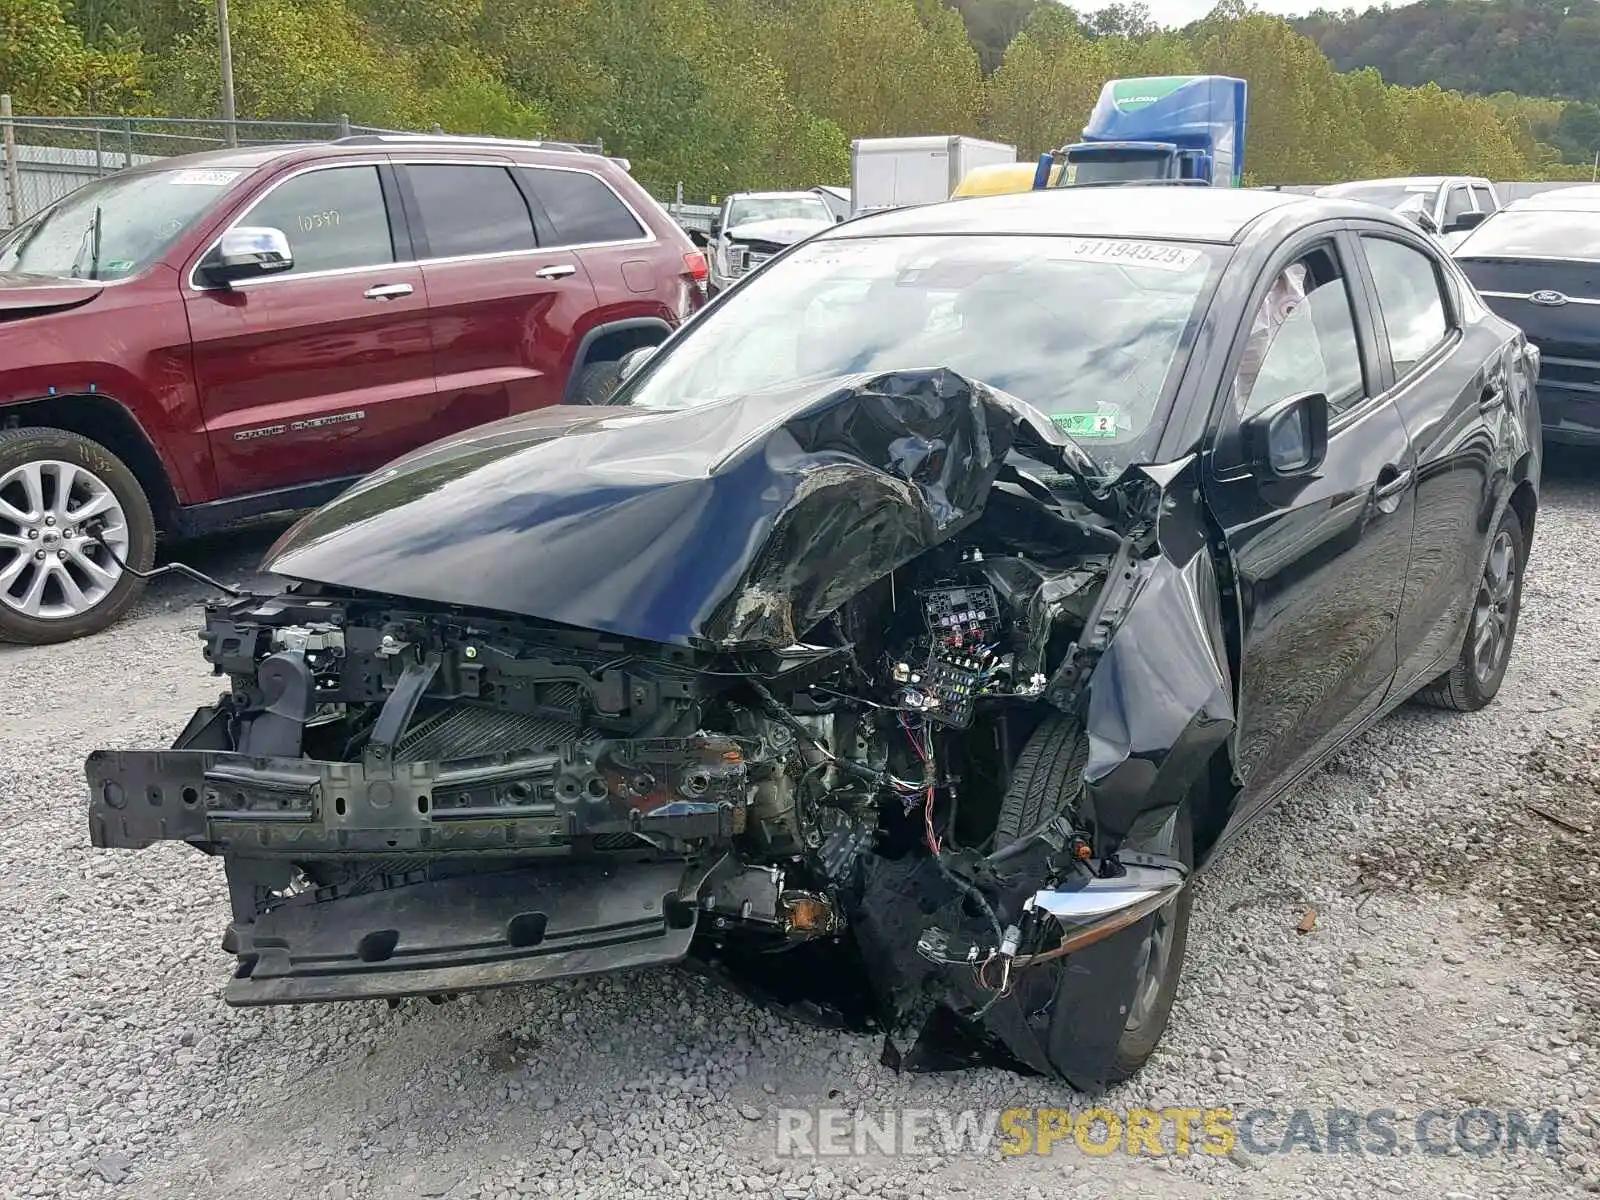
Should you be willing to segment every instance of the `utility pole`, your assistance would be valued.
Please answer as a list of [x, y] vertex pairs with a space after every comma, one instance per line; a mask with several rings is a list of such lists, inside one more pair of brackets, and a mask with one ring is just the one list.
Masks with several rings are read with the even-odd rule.
[[236, 144], [236, 116], [231, 48], [227, 0], [216, 0], [216, 6], [219, 31], [218, 35], [222, 89], [222, 113], [225, 126], [226, 143], [231, 146]]

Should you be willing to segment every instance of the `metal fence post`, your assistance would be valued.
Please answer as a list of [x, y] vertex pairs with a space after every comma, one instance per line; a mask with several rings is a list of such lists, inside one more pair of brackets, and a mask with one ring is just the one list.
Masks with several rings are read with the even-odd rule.
[[21, 201], [17, 150], [13, 123], [12, 97], [8, 94], [0, 94], [0, 155], [3, 155], [8, 225], [13, 227], [21, 221]]
[[134, 165], [133, 140], [133, 128], [131, 118], [123, 117], [123, 128], [125, 158], [124, 167], [130, 167]]
[[340, 113], [338, 119], [337, 125], [338, 129], [338, 136], [342, 138], [350, 136], [351, 132], [351, 127], [348, 113]]
[[105, 175], [101, 130], [97, 127], [93, 132], [96, 173], [97, 179]]

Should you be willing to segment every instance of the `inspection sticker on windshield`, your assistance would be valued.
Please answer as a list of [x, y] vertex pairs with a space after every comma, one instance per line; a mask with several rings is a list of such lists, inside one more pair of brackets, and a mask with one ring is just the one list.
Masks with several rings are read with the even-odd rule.
[[175, 173], [169, 180], [170, 184], [186, 186], [224, 186], [232, 182], [240, 176], [240, 171], [209, 169], [187, 169]]
[[1046, 257], [1055, 261], [1105, 262], [1120, 265], [1147, 267], [1174, 272], [1186, 271], [1202, 258], [1202, 252], [1194, 248], [1157, 242], [1122, 239], [1066, 237], [1053, 240]]
[[1117, 435], [1118, 412], [1114, 409], [1104, 409], [1100, 412], [1053, 414], [1051, 420], [1068, 436], [1076, 439], [1087, 438], [1111, 438]]

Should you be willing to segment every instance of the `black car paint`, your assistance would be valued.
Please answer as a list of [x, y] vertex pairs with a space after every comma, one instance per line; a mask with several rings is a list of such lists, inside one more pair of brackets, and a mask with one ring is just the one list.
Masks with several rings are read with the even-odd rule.
[[[332, 585], [551, 620], [655, 642], [727, 649], [786, 647], [860, 590], [971, 524], [979, 516], [1010, 449], [1024, 446], [1088, 475], [1097, 472], [1094, 462], [1034, 409], [946, 371], [860, 377], [682, 411], [552, 408], [504, 420], [414, 453], [291, 527], [267, 553], [272, 572]], [[527, 558], [517, 543], [532, 533], [538, 560]]]
[[[1206, 840], [1220, 847], [1273, 797], [1451, 663], [1489, 535], [1516, 491], [1530, 520], [1538, 482], [1537, 411], [1517, 330], [1482, 310], [1435, 246], [1365, 205], [1275, 195], [1215, 196], [1195, 191], [1180, 198], [1082, 193], [1054, 210], [1011, 196], [863, 218], [820, 237], [937, 232], [1047, 232], [1131, 236], [1197, 236], [1234, 244], [1233, 258], [1193, 336], [1175, 403], [1148, 466], [1133, 466], [1113, 488], [1138, 551], [1102, 595], [1104, 619], [1069, 656], [1076, 681], [1049, 700], [1082, 713], [1091, 743], [1085, 790], [1097, 827], [1128, 848], [1171, 853], [1171, 812], [1186, 798], [1205, 804]], [[827, 451], [848, 476], [904, 479], [908, 458], [851, 429], [848, 407], [873, 396], [806, 392], [768, 409], [637, 415], [624, 409], [552, 410], [501, 423], [409, 456], [286, 534], [264, 565], [291, 576], [478, 607], [507, 607], [593, 628], [626, 627], [672, 641], [715, 640], [721, 630], [710, 620], [769, 547], [775, 507], [794, 492], [710, 512], [707, 498], [734, 496], [693, 475], [769, 466], [772, 447], [799, 445], [787, 423], [828, 414]], [[1241, 467], [1227, 387], [1257, 300], [1282, 265], [1314, 240], [1333, 238], [1359, 287], [1353, 298], [1368, 397], [1332, 423], [1325, 461], [1304, 478], [1269, 481]], [[1104, 1078], [1133, 982], [1128, 967], [1153, 917], [1028, 980], [1027, 992], [996, 1007], [985, 1027], [1025, 1063], [1084, 1085]], [[1364, 230], [1405, 241], [1428, 254], [1456, 294], [1459, 328], [1437, 360], [1396, 381], [1356, 233]], [[856, 925], [886, 990], [910, 989], [922, 971], [902, 934], [943, 895], [931, 862], [879, 865], [864, 890]], [[944, 429], [962, 392], [946, 387], [925, 417]], [[668, 618], [662, 581], [643, 581], [652, 569], [691, 592]], [[419, 570], [445, 544], [468, 545], [469, 555]], [[1506, 384], [1498, 407], [1479, 403], [1502, 373]], [[710, 557], [679, 563], [693, 534]], [[1074, 1020], [1030, 1024], [1040, 1011], [1074, 1013]], [[607, 590], [633, 588], [634, 607], [612, 603]], [[1038, 432], [1030, 419], [984, 427]], [[904, 487], [880, 491], [908, 512]]]

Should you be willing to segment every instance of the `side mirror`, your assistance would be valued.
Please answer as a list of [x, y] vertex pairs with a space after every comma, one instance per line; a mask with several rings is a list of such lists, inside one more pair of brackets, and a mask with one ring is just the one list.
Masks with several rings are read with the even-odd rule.
[[1431, 212], [1425, 209], [1419, 209], [1409, 214], [1417, 225], [1430, 234], [1436, 234], [1440, 232], [1438, 224]]
[[1298, 478], [1314, 473], [1323, 464], [1327, 449], [1329, 410], [1326, 394], [1318, 392], [1307, 392], [1286, 398], [1245, 419], [1241, 431], [1245, 460], [1261, 481]]
[[226, 230], [215, 249], [203, 265], [204, 274], [215, 282], [226, 285], [245, 280], [282, 272], [292, 269], [294, 261], [287, 237], [281, 230], [269, 227], [241, 227]]
[[618, 364], [618, 380], [619, 384], [626, 381], [638, 371], [658, 350], [660, 346], [650, 345], [636, 348], [623, 355]]
[[1445, 225], [1443, 233], [1463, 232], [1477, 228], [1491, 214], [1479, 211], [1470, 211], [1459, 214]]
[[687, 232], [690, 239], [696, 246], [703, 249], [709, 246], [712, 237], [704, 231], [696, 228], [688, 228]]

